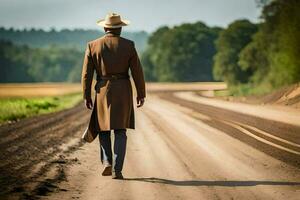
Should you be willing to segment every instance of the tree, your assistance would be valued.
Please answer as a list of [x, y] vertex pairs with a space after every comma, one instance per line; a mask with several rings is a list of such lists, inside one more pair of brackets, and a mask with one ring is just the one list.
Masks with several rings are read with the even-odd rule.
[[165, 27], [161, 27], [150, 36], [148, 42], [148, 47], [142, 57], [142, 61], [146, 70], [150, 72], [148, 77], [160, 81], [212, 81], [212, 58], [216, 51], [214, 44], [214, 40], [218, 37], [219, 28], [211, 28], [200, 22], [192, 24], [188, 23], [173, 27], [174, 28]]
[[[82, 61], [83, 57], [81, 52], [74, 49], [67, 49], [54, 46], [44, 49], [31, 48], [25, 45], [17, 46], [11, 42], [7, 41], [0, 41], [0, 71], [1, 69], [0, 78], [0, 82], [41, 82], [48, 81], [53, 82], [76, 81], [80, 81], [81, 68], [83, 60]], [[74, 75], [78, 73], [78, 77]]]
[[250, 69], [255, 72], [251, 78], [252, 83], [257, 86], [267, 85], [271, 89], [294, 83], [300, 81], [300, 60], [299, 62], [300, 50], [300, 1], [296, 0], [274, 0], [264, 5], [262, 15], [263, 22], [259, 27], [259, 31], [254, 36], [253, 40], [241, 53], [239, 63], [245, 69]]
[[0, 72], [1, 70], [0, 77], [0, 81], [1, 83], [12, 82], [29, 82], [33, 81], [33, 78], [28, 74], [28, 70], [30, 66], [26, 63], [27, 57], [30, 53], [30, 49], [26, 46], [22, 46], [17, 48], [9, 41], [0, 41]]
[[220, 80], [224, 80], [230, 84], [234, 84], [243, 83], [247, 82], [249, 78], [252, 74], [252, 70], [247, 70], [251, 68], [246, 68], [242, 69], [238, 62], [239, 58], [239, 54], [242, 49], [250, 42], [251, 42], [252, 36], [257, 30], [257, 25], [253, 24], [247, 20], [237, 20], [229, 25], [228, 28], [223, 30], [216, 41], [217, 54], [214, 57], [214, 64], [213, 71], [215, 79]]

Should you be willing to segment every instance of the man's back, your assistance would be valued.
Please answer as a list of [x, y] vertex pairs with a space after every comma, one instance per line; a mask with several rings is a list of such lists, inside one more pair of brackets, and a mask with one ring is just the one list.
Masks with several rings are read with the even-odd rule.
[[[82, 79], [84, 94], [84, 98], [91, 98], [91, 87], [93, 76], [95, 69], [97, 74], [96, 93], [97, 101], [96, 99], [98, 118], [98, 122], [100, 130], [109, 130], [117, 128], [134, 128], [134, 118], [132, 96], [131, 82], [128, 80], [129, 68], [131, 70], [131, 74], [135, 84], [137, 93], [137, 98], [141, 99], [145, 97], [145, 83], [141, 64], [134, 46], [134, 42], [124, 38], [120, 37], [120, 33], [116, 30], [107, 31], [104, 36], [95, 40], [89, 42], [87, 46], [83, 68]], [[111, 76], [126, 77], [124, 78], [116, 79]]]
[[124, 38], [119, 36], [112, 33], [107, 33], [106, 35], [90, 42], [89, 43], [92, 59], [95, 64], [96, 71], [101, 75], [127, 73], [129, 69], [130, 65], [130, 59], [134, 56], [135, 50], [133, 41]]

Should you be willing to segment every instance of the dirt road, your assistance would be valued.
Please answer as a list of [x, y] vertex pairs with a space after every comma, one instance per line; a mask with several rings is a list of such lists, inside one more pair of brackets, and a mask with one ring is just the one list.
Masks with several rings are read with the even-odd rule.
[[99, 145], [98, 141], [88, 144], [81, 143], [78, 139], [85, 127], [90, 113], [80, 105], [67, 111], [24, 120], [12, 125], [7, 125], [0, 127], [0, 146], [4, 153], [0, 154], [1, 196], [5, 199], [68, 199], [130, 199], [285, 199], [299, 199], [300, 193], [300, 123], [290, 120], [250, 114], [246, 112], [243, 106], [239, 105], [242, 112], [225, 108], [171, 93], [148, 94], [145, 106], [136, 112], [137, 127], [135, 131], [128, 130], [128, 145], [124, 169], [125, 180], [113, 180], [109, 177], [102, 177], [99, 156]]

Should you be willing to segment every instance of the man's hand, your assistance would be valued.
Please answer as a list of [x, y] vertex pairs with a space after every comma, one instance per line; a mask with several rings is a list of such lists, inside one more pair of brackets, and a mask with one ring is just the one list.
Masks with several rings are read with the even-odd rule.
[[137, 97], [137, 106], [138, 108], [143, 106], [145, 100], [146, 99], [142, 98]]
[[87, 108], [88, 109], [92, 109], [93, 107], [93, 103], [91, 98], [87, 98], [89, 99], [85, 99], [85, 104]]

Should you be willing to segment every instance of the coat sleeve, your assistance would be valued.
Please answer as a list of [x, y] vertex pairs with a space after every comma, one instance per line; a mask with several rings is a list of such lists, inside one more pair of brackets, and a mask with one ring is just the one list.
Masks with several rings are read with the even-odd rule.
[[137, 97], [140, 98], [144, 98], [146, 97], [145, 86], [144, 76], [143, 71], [140, 60], [136, 51], [134, 43], [131, 44], [133, 44], [131, 57], [129, 61], [130, 68], [133, 79], [136, 87], [137, 93]]
[[82, 74], [81, 81], [83, 89], [83, 97], [84, 99], [88, 99], [91, 98], [91, 88], [93, 77], [94, 72], [95, 68], [93, 63], [89, 44], [87, 44], [84, 57], [83, 65], [82, 70]]

